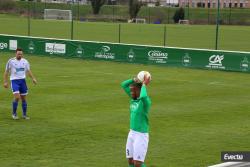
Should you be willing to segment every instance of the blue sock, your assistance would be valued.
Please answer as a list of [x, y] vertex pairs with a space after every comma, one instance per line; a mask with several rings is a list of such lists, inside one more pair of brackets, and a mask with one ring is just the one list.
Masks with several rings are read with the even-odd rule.
[[14, 100], [12, 103], [12, 107], [13, 109], [12, 114], [16, 116], [17, 114], [18, 101]]
[[26, 116], [27, 110], [27, 104], [25, 100], [21, 102], [23, 103], [22, 104], [23, 116]]

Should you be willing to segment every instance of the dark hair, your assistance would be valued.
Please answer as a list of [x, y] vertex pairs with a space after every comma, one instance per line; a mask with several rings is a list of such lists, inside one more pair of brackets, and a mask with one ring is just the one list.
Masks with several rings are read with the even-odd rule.
[[135, 86], [140, 89], [141, 89], [142, 85], [142, 83], [134, 83], [130, 85]]
[[16, 52], [21, 51], [23, 51], [22, 48], [18, 48], [17, 47]]

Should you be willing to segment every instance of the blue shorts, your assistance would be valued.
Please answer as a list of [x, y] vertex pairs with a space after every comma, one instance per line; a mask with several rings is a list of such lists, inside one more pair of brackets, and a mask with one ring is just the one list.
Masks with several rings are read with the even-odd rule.
[[15, 80], [11, 80], [11, 87], [13, 94], [20, 93], [20, 95], [26, 95], [28, 94], [28, 90], [25, 79], [19, 79]]

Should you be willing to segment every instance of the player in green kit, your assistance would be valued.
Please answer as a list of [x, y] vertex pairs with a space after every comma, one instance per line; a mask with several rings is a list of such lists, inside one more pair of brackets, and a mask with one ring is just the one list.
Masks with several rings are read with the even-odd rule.
[[147, 151], [149, 139], [148, 130], [149, 132], [149, 123], [148, 116], [151, 105], [151, 101], [148, 95], [147, 96], [147, 91], [146, 86], [149, 84], [151, 77], [144, 76], [144, 81], [140, 82], [138, 78], [131, 79], [124, 81], [121, 85], [122, 87], [129, 96], [131, 100], [130, 101], [130, 131], [128, 135], [126, 147], [126, 156], [128, 160], [129, 166], [130, 167], [146, 167], [144, 163]]

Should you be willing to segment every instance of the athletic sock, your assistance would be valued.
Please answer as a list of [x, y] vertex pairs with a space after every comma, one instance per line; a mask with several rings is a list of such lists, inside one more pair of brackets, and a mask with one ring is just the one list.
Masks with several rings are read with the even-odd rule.
[[134, 165], [133, 164], [129, 164], [129, 167], [134, 167]]
[[12, 113], [12, 114], [16, 116], [17, 114], [18, 101], [14, 100], [12, 103], [12, 110], [13, 108]]
[[27, 108], [27, 104], [25, 100], [21, 102], [23, 103], [22, 104], [23, 116], [26, 116]]
[[144, 163], [140, 166], [142, 167], [146, 167], [145, 163]]

